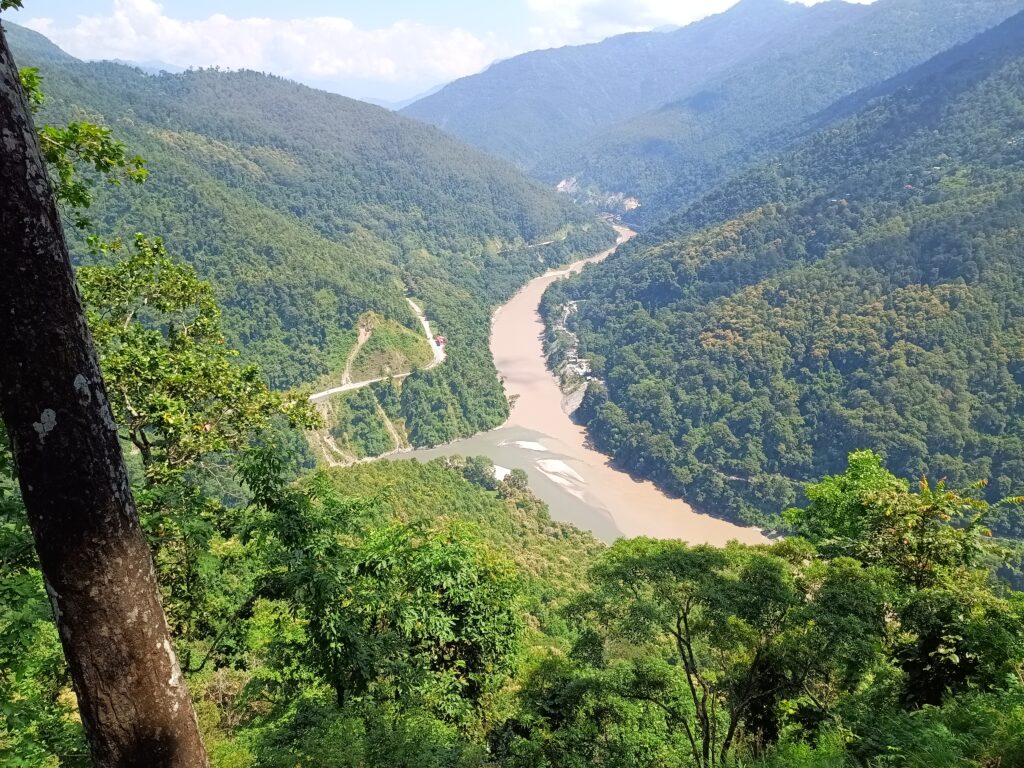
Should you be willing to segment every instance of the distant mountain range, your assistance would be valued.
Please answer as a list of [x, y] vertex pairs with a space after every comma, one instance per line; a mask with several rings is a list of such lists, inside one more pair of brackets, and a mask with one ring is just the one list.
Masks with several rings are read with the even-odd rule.
[[157, 60], [139, 61], [130, 61], [119, 59], [110, 59], [112, 63], [120, 64], [131, 67], [138, 68], [147, 74], [156, 75], [162, 72], [177, 74], [184, 72], [187, 68], [171, 64]]
[[[157, 60], [133, 61], [115, 58], [104, 60], [114, 63], [136, 68], [150, 75], [157, 75], [162, 73], [179, 74], [185, 72], [188, 68]], [[443, 83], [408, 98], [397, 100], [391, 100], [370, 96], [361, 96], [358, 100], [394, 111], [398, 111], [410, 105], [435, 93], [444, 87]]]
[[883, 81], [996, 24], [1024, 7], [1022, 0], [880, 0], [869, 6], [836, 1], [807, 6], [782, 0], [742, 0], [728, 11], [672, 32], [623, 35], [596, 44], [529, 53], [496, 64], [480, 74], [457, 81], [404, 109], [402, 113], [430, 123], [476, 146], [509, 159], [549, 184], [570, 178], [577, 198], [602, 206], [635, 198], [641, 207], [624, 211], [629, 219], [647, 226], [692, 200], [727, 175], [779, 149], [806, 132], [815, 115], [843, 97]]
[[[405, 114], [431, 123], [481, 148], [510, 159], [522, 167], [542, 170], [552, 157], [597, 136], [610, 127], [679, 98], [709, 78], [757, 56], [758, 52], [788, 37], [820, 12], [798, 4], [745, 0], [732, 10], [677, 30], [618, 35], [599, 43], [531, 52], [495, 63], [481, 74], [463, 78], [404, 109]], [[862, 7], [842, 5], [843, 15], [855, 15]]]
[[436, 93], [446, 86], [444, 83], [431, 88], [424, 92], [409, 98], [395, 101], [374, 97], [361, 97], [359, 100], [389, 109], [393, 111], [399, 111], [412, 104]]

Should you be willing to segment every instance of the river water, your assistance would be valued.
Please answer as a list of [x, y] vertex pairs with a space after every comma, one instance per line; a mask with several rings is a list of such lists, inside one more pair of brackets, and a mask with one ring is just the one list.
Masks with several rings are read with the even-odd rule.
[[[417, 450], [399, 457], [426, 460], [447, 455], [485, 455], [504, 471], [519, 468], [529, 473], [531, 490], [548, 504], [553, 518], [592, 532], [599, 538], [609, 542], [622, 536], [635, 537], [677, 538], [694, 543], [724, 544], [732, 539], [751, 544], [765, 540], [760, 530], [738, 526], [699, 513], [683, 501], [667, 497], [650, 482], [639, 481], [611, 466], [608, 457], [589, 447], [584, 428], [574, 423], [563, 407], [563, 395], [554, 375], [547, 368], [543, 350], [544, 326], [537, 307], [549, 284], [609, 256], [614, 248], [560, 270], [553, 270], [535, 279], [495, 312], [492, 322], [491, 351], [508, 396], [515, 400], [509, 420], [501, 428], [435, 448]], [[617, 226], [620, 244], [634, 235], [630, 230]]]

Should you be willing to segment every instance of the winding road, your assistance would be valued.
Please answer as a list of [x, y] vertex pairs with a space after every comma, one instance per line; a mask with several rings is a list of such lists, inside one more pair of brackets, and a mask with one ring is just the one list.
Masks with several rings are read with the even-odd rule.
[[[327, 389], [309, 396], [310, 402], [321, 402], [334, 395], [360, 389], [375, 383], [384, 381], [390, 378], [399, 379], [407, 377], [412, 373], [397, 374], [393, 376], [381, 377], [351, 383], [351, 367], [359, 351], [369, 338], [371, 332], [360, 327], [357, 344], [348, 357], [341, 385]], [[428, 321], [422, 308], [412, 299], [407, 297], [407, 301], [417, 317], [420, 323], [433, 354], [433, 359], [423, 370], [429, 370], [444, 362], [446, 356], [444, 346], [436, 342]]]

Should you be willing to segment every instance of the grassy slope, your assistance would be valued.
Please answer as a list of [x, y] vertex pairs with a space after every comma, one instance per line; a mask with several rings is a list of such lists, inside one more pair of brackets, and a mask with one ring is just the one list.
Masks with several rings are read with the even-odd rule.
[[359, 381], [408, 373], [415, 369], [427, 366], [433, 359], [433, 353], [423, 334], [409, 329], [393, 321], [382, 318], [374, 318], [370, 337], [360, 350], [352, 364], [352, 381]]

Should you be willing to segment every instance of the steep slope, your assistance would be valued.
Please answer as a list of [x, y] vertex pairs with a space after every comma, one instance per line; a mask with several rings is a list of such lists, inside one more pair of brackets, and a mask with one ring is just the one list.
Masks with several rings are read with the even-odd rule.
[[531, 52], [496, 63], [479, 75], [463, 78], [405, 108], [402, 113], [435, 125], [472, 144], [544, 175], [546, 162], [607, 128], [678, 98], [707, 79], [755, 57], [801, 31], [823, 25], [830, 28], [864, 10], [857, 5], [831, 4], [827, 10], [773, 0], [744, 0], [731, 11], [670, 32], [651, 32], [615, 36], [600, 43]]
[[869, 103], [860, 113], [823, 131], [775, 163], [752, 170], [695, 204], [688, 211], [547, 300], [551, 318], [568, 298], [580, 300], [573, 320], [583, 351], [607, 386], [592, 385], [580, 411], [596, 443], [623, 464], [707, 509], [756, 521], [796, 501], [798, 484], [809, 477], [842, 469], [848, 451], [874, 445], [902, 474], [946, 477], [955, 485], [991, 478], [988, 494], [999, 499], [1024, 485], [1024, 417], [1024, 260], [1024, 184], [1024, 13], [890, 84], [893, 94]]
[[[343, 366], [358, 317], [371, 310], [420, 332], [405, 295], [416, 294], [452, 341], [451, 365], [433, 374], [431, 395], [449, 404], [443, 436], [460, 434], [501, 421], [506, 407], [486, 346], [489, 308], [547, 265], [521, 244], [565, 237], [542, 255], [553, 262], [601, 247], [611, 231], [592, 224], [584, 214], [505, 163], [464, 146], [436, 130], [383, 109], [253, 72], [192, 71], [178, 75], [150, 76], [122, 64], [78, 62], [30, 31], [8, 24], [11, 42], [20, 65], [40, 67], [48, 100], [41, 119], [57, 123], [81, 117], [108, 125], [131, 149], [147, 158], [152, 180], [137, 189], [99, 187], [93, 217], [100, 232], [128, 235], [138, 231], [164, 236], [170, 251], [190, 261], [217, 289], [232, 344], [261, 366], [276, 387], [311, 381]], [[459, 312], [445, 310], [454, 296], [461, 304]]]

